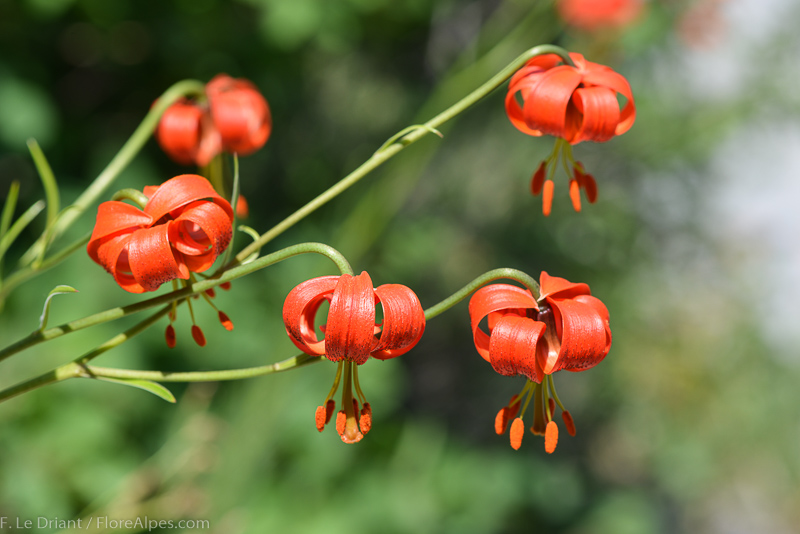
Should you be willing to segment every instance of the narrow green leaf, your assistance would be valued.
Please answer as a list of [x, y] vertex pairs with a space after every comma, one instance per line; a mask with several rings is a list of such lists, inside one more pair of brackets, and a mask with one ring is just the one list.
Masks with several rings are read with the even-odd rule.
[[102, 377], [95, 377], [95, 379], [119, 384], [137, 388], [147, 391], [159, 397], [168, 402], [173, 403], [177, 402], [174, 395], [165, 387], [161, 384], [151, 381], [139, 379], [126, 379]]
[[40, 269], [45, 260], [45, 255], [53, 239], [55, 231], [56, 223], [68, 212], [73, 209], [77, 209], [76, 205], [70, 205], [61, 211], [56, 217], [55, 221], [47, 226], [40, 239], [41, 246], [35, 246], [28, 250], [20, 261], [20, 265], [25, 265], [27, 261], [27, 254], [32, 253], [37, 253], [37, 256], [31, 265], [34, 270]]
[[33, 219], [45, 208], [45, 202], [41, 200], [35, 203], [23, 213], [4, 235], [0, 239], [0, 258], [2, 258], [7, 250], [18, 236]]
[[35, 139], [31, 138], [27, 142], [28, 147], [39, 175], [42, 182], [45, 193], [47, 205], [47, 216], [46, 223], [48, 227], [55, 221], [60, 209], [60, 195], [57, 183], [53, 172], [43, 152]]
[[11, 223], [16, 205], [18, 197], [20, 185], [19, 181], [13, 181], [10, 186], [8, 195], [2, 212], [2, 216], [0, 216], [0, 240], [6, 233]]
[[60, 285], [51, 290], [49, 293], [44, 304], [42, 315], [40, 317], [39, 331], [43, 331], [46, 327], [49, 317], [50, 307], [52, 298], [56, 295], [70, 293], [74, 293], [79, 291], [70, 286], [64, 285]]

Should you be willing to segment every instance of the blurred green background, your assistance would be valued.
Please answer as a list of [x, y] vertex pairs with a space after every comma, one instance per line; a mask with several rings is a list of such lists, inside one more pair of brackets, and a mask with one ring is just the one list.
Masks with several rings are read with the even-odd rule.
[[[25, 519], [122, 518], [207, 519], [215, 533], [309, 532], [625, 534], [795, 532], [800, 521], [800, 368], [797, 302], [800, 142], [799, 6], [790, 0], [651, 1], [633, 27], [589, 35], [563, 26], [549, 1], [244, 0], [0, 0], [0, 199], [14, 179], [22, 181], [19, 212], [44, 196], [24, 142], [38, 138], [55, 172], [65, 204], [74, 199], [110, 160], [164, 88], [183, 78], [209, 79], [219, 72], [251, 79], [269, 100], [274, 119], [273, 135], [264, 149], [241, 160], [242, 191], [250, 202], [251, 226], [264, 232], [353, 169], [397, 130], [429, 118], [473, 90], [528, 47], [553, 42], [610, 66], [630, 79], [639, 111], [632, 131], [607, 143], [577, 145], [574, 152], [600, 184], [599, 200], [576, 215], [568, 203], [566, 178], [558, 176], [552, 217], [541, 216], [541, 200], [528, 195], [528, 177], [552, 148], [552, 139], [526, 137], [508, 123], [500, 90], [443, 128], [444, 139], [427, 137], [269, 245], [270, 250], [311, 239], [335, 246], [378, 284], [405, 283], [430, 307], [487, 269], [509, 267], [586, 282], [610, 309], [614, 343], [607, 360], [587, 373], [558, 373], [559, 393], [576, 420], [578, 435], [563, 434], [555, 454], [545, 455], [541, 439], [528, 434], [519, 452], [493, 433], [494, 415], [524, 381], [499, 376], [478, 356], [472, 343], [466, 302], [431, 322], [417, 349], [399, 359], [364, 365], [360, 380], [374, 411], [373, 430], [359, 445], [345, 446], [332, 428], [317, 434], [312, 415], [330, 387], [335, 367], [327, 362], [280, 375], [223, 384], [169, 385], [179, 402], [172, 406], [140, 390], [75, 379], [0, 404], [0, 516]], [[179, 312], [177, 349], [164, 346], [165, 321], [98, 360], [99, 365], [180, 371], [244, 367], [277, 361], [297, 353], [282, 329], [281, 306], [291, 288], [309, 277], [333, 273], [326, 259], [301, 256], [238, 281], [216, 301], [236, 323], [232, 334], [221, 329], [211, 308], [196, 306], [209, 343], [202, 349], [192, 344], [186, 310]], [[135, 301], [81, 251], [57, 268], [15, 290], [0, 317], [0, 347], [35, 329], [46, 293], [60, 283], [81, 291], [55, 298], [50, 325]], [[136, 318], [98, 326], [36, 347], [1, 363], [0, 387], [7, 387], [79, 356], [133, 323]], [[115, 184], [115, 189], [155, 184], [190, 170], [172, 163], [152, 140]], [[43, 228], [41, 216], [12, 248], [6, 273]], [[65, 243], [92, 229], [89, 213], [74, 226]]]

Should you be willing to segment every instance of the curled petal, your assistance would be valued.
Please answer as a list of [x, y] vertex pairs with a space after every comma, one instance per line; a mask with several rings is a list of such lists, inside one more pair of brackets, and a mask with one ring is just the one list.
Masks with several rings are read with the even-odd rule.
[[480, 354], [486, 361], [490, 361], [490, 344], [489, 335], [480, 328], [481, 320], [494, 312], [512, 312], [518, 316], [520, 310], [537, 309], [537, 305], [531, 294], [525, 290], [518, 287], [506, 284], [491, 284], [479, 289], [472, 297], [469, 304], [469, 312], [476, 348]]
[[188, 269], [177, 260], [170, 245], [168, 237], [168, 225], [160, 225], [155, 227], [138, 230], [132, 234], [128, 246], [128, 260], [133, 278], [147, 291], [154, 291], [162, 284], [177, 278], [187, 279], [189, 275]]
[[542, 379], [541, 369], [537, 364], [537, 345], [545, 328], [545, 324], [530, 318], [523, 318], [512, 316], [506, 316], [499, 321], [492, 332], [490, 340], [490, 354], [489, 361], [496, 372], [506, 376], [512, 376], [520, 374], [535, 382], [540, 383]]
[[195, 163], [202, 166], [208, 164], [213, 157], [221, 151], [221, 143], [219, 135], [206, 112], [194, 103], [184, 100], [175, 103], [168, 108], [162, 116], [156, 131], [156, 137], [163, 150], [175, 161], [181, 164], [188, 165]]
[[249, 154], [264, 145], [270, 135], [272, 123], [270, 111], [266, 100], [251, 83], [244, 80], [234, 80], [225, 75], [220, 75], [208, 83], [208, 93], [211, 113], [216, 127], [220, 133], [223, 145], [227, 151], [243, 154]]
[[539, 77], [538, 83], [531, 88], [523, 107], [523, 113], [526, 124], [530, 128], [548, 134], [568, 139], [567, 109], [573, 93], [581, 81], [581, 76], [575, 68], [563, 65], [549, 70]]
[[560, 299], [569, 298], [573, 298], [579, 295], [590, 295], [590, 290], [588, 285], [584, 283], [573, 283], [563, 278], [550, 276], [547, 272], [543, 271], [540, 276], [540, 300], [550, 297]]
[[584, 74], [583, 79], [585, 86], [595, 85], [609, 88], [623, 95], [627, 101], [620, 114], [620, 118], [615, 130], [615, 135], [620, 135], [628, 131], [635, 121], [636, 115], [635, 103], [629, 83], [625, 77], [606, 66], [594, 63], [588, 62], [587, 70]]
[[188, 205], [181, 214], [170, 226], [169, 238], [174, 247], [186, 256], [186, 264], [192, 272], [202, 272], [208, 269], [229, 244], [232, 235], [231, 220], [225, 210], [215, 203], [204, 201], [199, 201]]
[[207, 180], [200, 175], [184, 174], [165, 181], [150, 198], [144, 211], [152, 217], [154, 221], [158, 221], [166, 215], [170, 214], [177, 218], [180, 213], [170, 213], [198, 200], [209, 199], [220, 206], [228, 215], [231, 221], [233, 217], [233, 211], [229, 202], [219, 195]]
[[383, 326], [378, 344], [373, 351], [372, 356], [383, 360], [395, 357], [405, 353], [412, 349], [420, 339], [425, 329], [425, 316], [421, 305], [415, 293], [408, 287], [397, 284], [385, 284], [375, 289], [375, 293], [383, 306]]
[[294, 288], [286, 298], [283, 309], [283, 318], [287, 333], [297, 347], [308, 354], [317, 355], [325, 355], [325, 340], [318, 340], [315, 330], [315, 317], [318, 310], [323, 301], [330, 300], [340, 276], [324, 276], [305, 281]]
[[152, 217], [144, 213], [136, 207], [120, 201], [108, 201], [100, 204], [94, 229], [87, 247], [88, 254], [95, 262], [99, 263], [97, 248], [104, 242], [104, 238], [125, 233], [130, 233], [139, 228], [143, 228], [150, 225], [153, 221]]
[[334, 362], [344, 360], [353, 362], [359, 365], [365, 363], [377, 342], [374, 337], [375, 307], [375, 295], [371, 279], [365, 271], [355, 277], [345, 274], [341, 275], [332, 296], [325, 333], [326, 350], [325, 354], [328, 359]]
[[558, 336], [561, 342], [561, 346], [557, 358], [542, 358], [540, 362], [545, 373], [549, 374], [564, 369], [577, 372], [591, 368], [604, 359], [610, 347], [610, 332], [608, 328], [608, 323], [592, 305], [570, 299], [559, 300], [547, 299], [552, 306]]
[[136, 293], [142, 293], [146, 290], [137, 282], [132, 274], [128, 258], [128, 252], [127, 248], [132, 234], [126, 234], [104, 239], [97, 249], [98, 262], [112, 275], [121, 288], [129, 292]]
[[615, 130], [620, 118], [619, 106], [614, 91], [603, 87], [577, 88], [573, 96], [573, 102], [582, 119], [580, 125], [570, 142], [574, 144], [584, 141], [606, 142], [615, 136]]

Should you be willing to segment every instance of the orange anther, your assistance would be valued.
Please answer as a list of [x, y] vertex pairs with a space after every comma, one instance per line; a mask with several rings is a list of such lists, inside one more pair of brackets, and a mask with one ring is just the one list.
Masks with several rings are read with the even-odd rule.
[[572, 202], [573, 207], [576, 212], [581, 212], [580, 187], [578, 180], [572, 179], [569, 183], [569, 195]]
[[542, 161], [532, 177], [531, 184], [531, 193], [535, 196], [541, 193], [546, 173], [546, 162]]
[[232, 322], [228, 316], [223, 312], [219, 310], [218, 315], [220, 322], [225, 329], [229, 331], [233, 330], [234, 326]]
[[511, 446], [514, 450], [518, 450], [521, 446], [525, 428], [522, 419], [518, 417], [519, 418], [515, 418], [511, 426], [510, 435], [510, 442]]
[[317, 406], [315, 413], [315, 424], [318, 431], [322, 432], [327, 421], [326, 420], [327, 416], [325, 408], [322, 406]]
[[554, 187], [554, 182], [551, 180], [549, 180], [544, 183], [543, 188], [543, 212], [544, 216], [549, 216], [551, 212], [552, 206], [553, 195]]
[[552, 453], [555, 451], [558, 440], [558, 427], [554, 421], [550, 421], [546, 426], [545, 435], [545, 449], [547, 453]]
[[365, 435], [370, 431], [372, 422], [372, 412], [371, 407], [369, 403], [364, 403], [364, 404], [361, 410], [361, 414], [359, 422], [359, 425], [362, 433]]
[[202, 347], [206, 346], [206, 340], [204, 335], [202, 331], [199, 326], [193, 325], [191, 329], [191, 333], [193, 338], [198, 345]]
[[568, 432], [571, 436], [576, 436], [576, 428], [572, 417], [569, 411], [563, 411], [562, 414], [562, 418], [565, 424], [566, 428]]
[[176, 345], [176, 336], [174, 328], [171, 324], [167, 326], [165, 334], [166, 339], [166, 343], [169, 348], [174, 348]]

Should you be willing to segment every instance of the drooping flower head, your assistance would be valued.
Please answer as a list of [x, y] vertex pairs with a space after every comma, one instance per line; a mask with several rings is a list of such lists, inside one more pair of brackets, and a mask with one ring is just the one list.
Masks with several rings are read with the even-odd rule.
[[644, 6], [642, 0], [557, 0], [556, 9], [561, 19], [569, 25], [584, 31], [591, 32], [606, 29], [617, 29], [626, 27], [635, 21], [640, 16]]
[[160, 186], [147, 186], [143, 194], [149, 199], [143, 209], [120, 201], [108, 201], [99, 205], [96, 223], [87, 248], [88, 255], [107, 270], [124, 290], [134, 293], [154, 291], [163, 283], [177, 278], [188, 279], [191, 272], [202, 272], [208, 269], [229, 244], [232, 232], [233, 211], [228, 201], [219, 195], [205, 178], [197, 175], [182, 175], [166, 181]]
[[206, 165], [218, 154], [223, 151], [247, 155], [262, 147], [270, 136], [272, 124], [270, 111], [266, 100], [252, 83], [244, 79], [235, 79], [225, 74], [220, 74], [206, 84], [206, 101], [183, 99], [171, 105], [162, 116], [156, 131], [156, 137], [163, 150], [175, 161], [182, 164]]
[[[283, 317], [287, 333], [294, 344], [306, 354], [323, 356], [339, 364], [333, 388], [323, 404], [318, 407], [315, 418], [317, 428], [320, 432], [331, 418], [336, 405], [332, 399], [343, 376], [342, 409], [337, 413], [336, 424], [337, 431], [345, 443], [359, 442], [371, 427], [371, 409], [362, 392], [358, 380], [357, 366], [366, 362], [371, 357], [384, 360], [404, 354], [414, 347], [424, 332], [425, 316], [418, 298], [408, 287], [397, 284], [386, 284], [373, 289], [371, 280], [366, 271], [357, 276], [348, 275], [319, 277], [301, 283], [290, 292], [284, 304]], [[315, 330], [315, 317], [321, 305], [326, 301], [330, 303], [327, 324], [319, 328], [325, 333], [320, 341]], [[376, 303], [382, 306], [383, 320], [379, 325], [376, 321]], [[353, 397], [353, 385], [358, 399]]]
[[[528, 379], [521, 393], [512, 397], [510, 402], [497, 415], [494, 428], [498, 434], [504, 433], [509, 421], [513, 420], [510, 436], [512, 448], [520, 448], [524, 429], [522, 417], [530, 401], [534, 399], [534, 419], [532, 431], [537, 434], [545, 434], [546, 452], [554, 452], [558, 431], [553, 417], [556, 404], [562, 409], [564, 422], [570, 434], [574, 435], [575, 430], [571, 415], [564, 408], [556, 393], [552, 374], [560, 370], [579, 372], [593, 367], [605, 358], [611, 346], [611, 336], [607, 307], [599, 300], [591, 295], [588, 285], [572, 283], [562, 278], [552, 277], [543, 271], [540, 278], [541, 294], [537, 302], [530, 292], [515, 286], [504, 284], [488, 285], [477, 291], [470, 300], [469, 310], [476, 348], [481, 356], [490, 363], [496, 372], [506, 376], [524, 375]], [[488, 333], [481, 328], [481, 321], [487, 319]]]
[[[584, 167], [573, 159], [571, 146], [584, 141], [604, 142], [629, 130], [635, 120], [635, 105], [630, 87], [626, 79], [608, 67], [587, 61], [578, 53], [569, 53], [574, 66], [566, 64], [557, 54], [540, 55], [532, 59], [511, 78], [505, 104], [507, 113], [513, 125], [522, 132], [537, 137], [547, 134], [557, 137], [554, 151], [539, 167], [532, 177], [531, 190], [535, 196], [543, 191], [543, 213], [548, 216], [551, 210], [553, 187], [552, 177], [559, 162], [572, 167], [570, 182], [570, 194], [575, 210], [580, 212], [580, 189], [584, 189], [589, 201], [593, 203], [596, 199], [597, 190], [594, 178], [585, 172]], [[626, 100], [621, 109], [616, 97], [621, 94]]]

